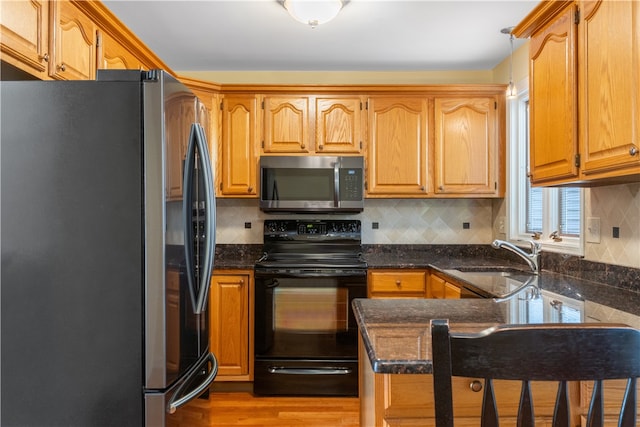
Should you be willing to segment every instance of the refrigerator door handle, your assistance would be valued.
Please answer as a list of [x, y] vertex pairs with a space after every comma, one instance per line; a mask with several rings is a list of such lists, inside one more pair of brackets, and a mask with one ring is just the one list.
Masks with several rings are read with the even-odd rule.
[[[183, 213], [184, 221], [185, 253], [187, 272], [187, 276], [194, 314], [202, 314], [206, 309], [215, 252], [215, 231], [216, 211], [213, 178], [212, 167], [208, 151], [206, 136], [201, 125], [197, 123], [192, 123], [183, 179]], [[203, 183], [204, 185], [203, 192], [205, 207], [204, 253], [199, 268], [199, 282], [196, 288], [194, 244], [192, 228], [193, 181], [192, 177], [195, 172], [196, 168], [204, 175]], [[199, 210], [199, 205], [194, 208]], [[196, 167], [196, 161], [200, 162]], [[197, 288], [197, 298], [195, 293]]]
[[[215, 356], [211, 353], [209, 353], [203, 364], [196, 366], [189, 374], [187, 378], [178, 389], [169, 402], [166, 410], [168, 414], [173, 414], [176, 410], [201, 394], [208, 388], [215, 378], [217, 374], [218, 366]], [[182, 394], [184, 388], [190, 383], [189, 381], [191, 377], [197, 374], [203, 365], [210, 362], [212, 366], [209, 375], [203, 380], [204, 381], [191, 391], [186, 394]]]
[[202, 269], [201, 280], [195, 312], [197, 314], [202, 313], [206, 311], [208, 295], [210, 287], [210, 280], [214, 265], [215, 245], [215, 237], [216, 205], [214, 189], [212, 166], [209, 155], [208, 145], [205, 133], [203, 127], [199, 124], [194, 123], [192, 126], [195, 130], [196, 138], [202, 170], [204, 174], [206, 211], [205, 234], [205, 250]]
[[186, 274], [188, 286], [192, 307], [195, 313], [197, 302], [195, 292], [196, 287], [195, 280], [195, 276], [196, 262], [194, 253], [193, 218], [193, 176], [195, 172], [195, 165], [196, 129], [195, 125], [192, 125], [189, 137], [189, 141], [185, 158], [183, 176], [183, 221], [184, 245], [186, 265]]

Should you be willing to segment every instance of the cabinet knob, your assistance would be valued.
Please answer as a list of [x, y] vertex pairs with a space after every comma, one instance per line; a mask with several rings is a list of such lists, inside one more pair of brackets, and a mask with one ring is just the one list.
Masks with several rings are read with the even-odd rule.
[[62, 64], [58, 66], [58, 70], [61, 71], [63, 71], [63, 73], [66, 69], [66, 67], [64, 63], [62, 63]]
[[306, 148], [306, 146], [303, 142], [303, 144], [301, 144], [301, 148], [304, 149]]
[[244, 279], [240, 279], [239, 283], [241, 287], [242, 286], [244, 285]]
[[633, 156], [637, 155], [639, 151], [638, 148], [633, 145], [632, 145], [629, 151], [629, 153], [632, 157]]
[[441, 185], [438, 187], [440, 191], [443, 191], [444, 190], [444, 186]]
[[474, 392], [479, 392], [482, 390], [483, 386], [480, 380], [474, 380], [469, 384], [470, 390], [472, 390]]
[[323, 145], [320, 145], [318, 146], [319, 150], [323, 150]]
[[48, 53], [45, 53], [45, 54], [39, 57], [39, 58], [45, 62], [48, 62], [49, 61], [49, 57]]
[[400, 287], [401, 285], [401, 280], [397, 279], [395, 283], [397, 287]]
[[253, 192], [253, 187], [251, 186], [248, 187], [248, 192], [251, 193]]

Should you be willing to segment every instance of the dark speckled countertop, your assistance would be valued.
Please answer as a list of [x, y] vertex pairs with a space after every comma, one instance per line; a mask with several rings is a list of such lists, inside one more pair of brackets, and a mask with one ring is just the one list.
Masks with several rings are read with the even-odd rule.
[[[452, 330], [480, 330], [497, 324], [583, 321], [621, 323], [640, 328], [640, 269], [608, 265], [586, 261], [580, 258], [542, 252], [541, 272], [535, 280], [539, 291], [534, 292], [529, 288], [504, 302], [496, 302], [493, 298], [480, 299], [440, 300], [418, 299], [354, 299], [354, 312], [374, 371], [381, 373], [431, 373], [429, 320], [437, 318], [449, 319]], [[448, 275], [474, 292], [489, 296], [498, 296], [511, 292], [522, 283], [512, 277], [492, 278], [455, 271], [459, 268], [498, 266], [527, 270], [527, 265], [509, 251], [496, 251], [489, 245], [363, 245], [363, 255], [370, 269], [433, 269]], [[216, 246], [215, 269], [252, 269], [256, 261], [262, 254], [262, 244], [225, 244]]]
[[[488, 298], [449, 300], [411, 299], [358, 299], [353, 302], [354, 311], [372, 368], [376, 373], [432, 373], [429, 324], [431, 319], [442, 318], [449, 320], [452, 331], [478, 331], [500, 324], [550, 323], [565, 322], [598, 322], [625, 323], [640, 329], [640, 293], [623, 288], [567, 275], [543, 269], [533, 280], [534, 287], [528, 287], [505, 301]], [[443, 247], [429, 251], [419, 250], [394, 253], [393, 249], [374, 248], [364, 253], [370, 268], [431, 268], [450, 277], [470, 289], [485, 295], [500, 296], [517, 290], [530, 276], [525, 274], [498, 278], [458, 271], [459, 268], [498, 266], [528, 270], [525, 264], [516, 259], [495, 257], [495, 253], [482, 247], [463, 246], [459, 248]], [[632, 275], [637, 273], [631, 268]]]

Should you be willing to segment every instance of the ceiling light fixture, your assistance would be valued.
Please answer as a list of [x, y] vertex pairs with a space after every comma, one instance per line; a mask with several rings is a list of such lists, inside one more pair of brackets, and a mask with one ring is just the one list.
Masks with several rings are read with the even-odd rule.
[[512, 99], [517, 96], [517, 90], [513, 81], [513, 43], [514, 37], [512, 33], [514, 27], [506, 27], [501, 30], [501, 33], [505, 34], [509, 34], [510, 38], [510, 52], [509, 75], [509, 82], [506, 93], [507, 98]]
[[282, 5], [295, 20], [308, 25], [312, 28], [330, 21], [335, 18], [343, 7], [347, 2], [347, 0], [280, 0]]

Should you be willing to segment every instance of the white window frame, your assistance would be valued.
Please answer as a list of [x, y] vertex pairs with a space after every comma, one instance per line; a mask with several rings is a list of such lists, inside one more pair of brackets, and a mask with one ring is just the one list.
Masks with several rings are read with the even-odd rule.
[[[526, 105], [529, 99], [528, 77], [516, 84], [517, 98], [507, 100], [509, 142], [507, 149], [508, 168], [507, 193], [507, 239], [514, 243], [533, 240], [533, 236], [526, 232], [526, 184], [528, 179], [529, 167], [527, 163], [528, 149], [526, 145], [528, 129], [522, 125], [526, 119], [527, 110]], [[541, 244], [542, 250], [584, 256], [584, 207], [585, 201], [584, 192], [581, 188], [581, 201], [580, 212], [581, 229], [579, 237], [563, 236], [560, 243], [549, 238], [550, 233], [558, 229], [552, 225], [559, 223], [558, 199], [558, 188], [545, 188], [543, 192], [543, 233], [539, 240], [534, 240]]]

